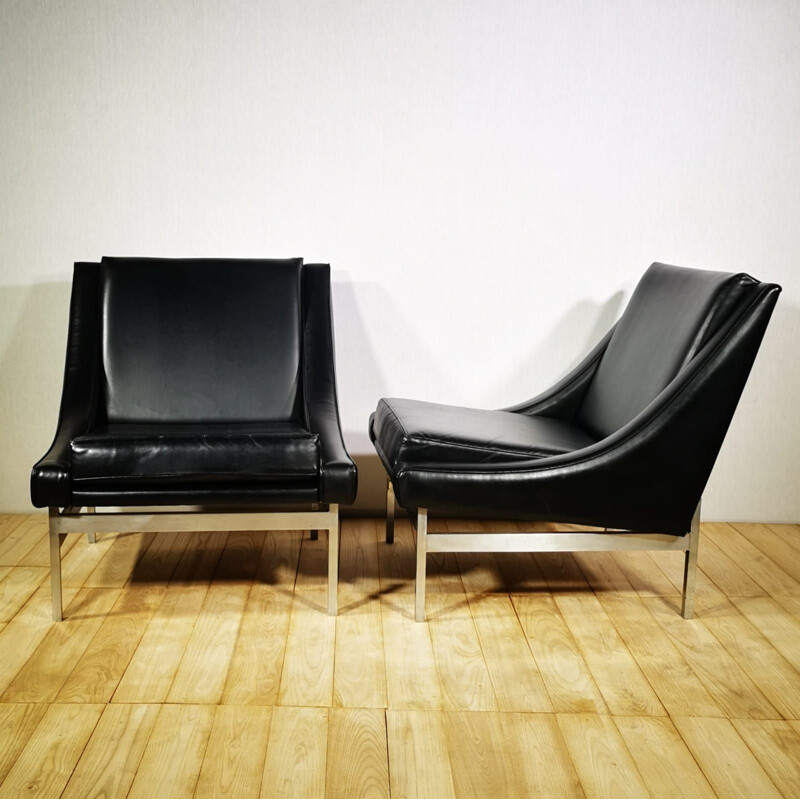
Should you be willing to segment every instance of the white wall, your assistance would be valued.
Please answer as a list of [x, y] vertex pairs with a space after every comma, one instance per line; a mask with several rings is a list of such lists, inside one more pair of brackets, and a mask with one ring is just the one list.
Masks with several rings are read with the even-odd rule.
[[707, 493], [704, 514], [711, 519], [800, 521], [798, 400], [800, 336], [800, 4], [793, 0], [642, 2], [441, 2], [297, 2], [134, 0], [130, 2], [3, 0], [0, 17], [0, 511], [27, 510], [29, 466], [46, 450], [54, 431], [62, 375], [71, 263], [108, 254], [182, 256], [301, 256], [333, 264], [340, 398], [348, 443], [362, 465], [362, 505], [377, 503], [380, 489], [365, 422], [378, 397], [397, 395], [486, 407], [500, 407], [536, 394], [578, 360], [615, 319], [642, 271], [653, 260], [751, 273], [786, 287]]

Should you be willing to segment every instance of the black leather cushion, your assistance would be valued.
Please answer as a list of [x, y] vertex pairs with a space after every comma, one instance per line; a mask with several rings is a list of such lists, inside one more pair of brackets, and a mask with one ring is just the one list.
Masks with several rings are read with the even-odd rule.
[[301, 308], [301, 259], [265, 260], [103, 258], [100, 277], [102, 366], [108, 422], [206, 422], [299, 421], [302, 417], [300, 378], [302, 335]]
[[110, 486], [121, 483], [126, 485], [171, 486], [182, 483], [252, 483], [281, 479], [316, 478], [319, 471], [319, 438], [297, 423], [280, 422], [263, 424], [112, 424], [74, 438], [70, 445], [70, 460], [76, 488]]
[[594, 443], [595, 439], [571, 423], [554, 419], [504, 411], [482, 410], [444, 405], [405, 399], [380, 399], [370, 423], [370, 434], [387, 467], [392, 473], [398, 463], [417, 464], [504, 464], [571, 452]]
[[748, 275], [684, 268], [654, 263], [644, 274], [614, 332], [586, 393], [575, 421], [598, 437], [607, 436], [623, 427], [647, 407], [720, 327], [741, 302], [751, 295], [758, 282]]

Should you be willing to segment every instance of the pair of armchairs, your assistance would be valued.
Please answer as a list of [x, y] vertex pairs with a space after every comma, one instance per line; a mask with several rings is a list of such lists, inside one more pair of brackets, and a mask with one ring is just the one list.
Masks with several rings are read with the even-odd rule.
[[[198, 530], [328, 530], [328, 613], [337, 613], [339, 505], [355, 501], [357, 470], [345, 448], [339, 422], [334, 363], [329, 267], [290, 260], [184, 260], [103, 258], [101, 262], [75, 264], [65, 375], [57, 433], [49, 452], [33, 467], [31, 490], [34, 506], [49, 508], [53, 615], [61, 620], [60, 546], [67, 533]], [[621, 319], [587, 358], [551, 389], [529, 402], [501, 411], [466, 409], [401, 399], [382, 399], [369, 422], [370, 435], [387, 472], [387, 541], [392, 542], [395, 500], [409, 512], [417, 532], [416, 619], [424, 620], [426, 556], [428, 552], [668, 549], [686, 552], [683, 616], [691, 617], [699, 531], [700, 500], [781, 288], [750, 277], [654, 264], [645, 274]], [[428, 510], [457, 516], [518, 518], [595, 526], [598, 532], [510, 533], [427, 533]]]

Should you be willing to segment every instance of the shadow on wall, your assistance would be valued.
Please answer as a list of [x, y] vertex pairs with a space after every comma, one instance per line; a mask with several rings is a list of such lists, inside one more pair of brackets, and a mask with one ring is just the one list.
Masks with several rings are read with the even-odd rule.
[[[524, 401], [547, 389], [579, 363], [599, 342], [616, 322], [623, 309], [624, 292], [618, 291], [602, 304], [587, 300], [580, 301], [564, 314], [548, 335], [534, 344], [530, 352], [521, 362], [519, 368], [504, 381], [498, 390], [509, 399], [506, 405], [510, 406]], [[553, 363], [554, 359], [558, 359], [558, 374], [551, 380], [543, 382], [540, 371], [543, 364]], [[527, 397], [516, 397], [521, 381], [531, 389]]]
[[62, 386], [71, 283], [54, 282], [27, 286], [0, 287], [0, 510], [11, 512], [29, 511], [29, 479], [31, 466], [47, 451], [55, 432]]

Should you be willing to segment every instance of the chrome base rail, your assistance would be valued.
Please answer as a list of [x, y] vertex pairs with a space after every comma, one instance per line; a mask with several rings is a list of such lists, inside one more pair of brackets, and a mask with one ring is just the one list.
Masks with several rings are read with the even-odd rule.
[[[426, 558], [428, 553], [482, 552], [597, 552], [622, 550], [655, 551], [685, 551], [685, 564], [682, 607], [682, 616], [686, 619], [692, 618], [696, 580], [699, 538], [700, 505], [699, 503], [691, 523], [690, 531], [683, 535], [672, 535], [656, 533], [606, 532], [549, 531], [545, 532], [477, 533], [428, 533], [428, 510], [423, 508], [417, 510], [416, 518], [411, 514], [411, 521], [416, 534], [415, 618], [417, 622], [425, 622], [425, 600]], [[389, 541], [389, 516], [387, 512], [387, 541]], [[393, 511], [394, 495], [389, 488]]]
[[328, 531], [328, 614], [336, 616], [338, 607], [337, 596], [339, 550], [339, 516], [337, 504], [330, 504], [326, 510], [296, 511], [254, 511], [250, 509], [236, 510], [227, 509], [202, 511], [168, 509], [152, 511], [104, 510], [98, 512], [93, 508], [70, 507], [62, 509], [49, 508], [49, 525], [53, 619], [59, 622], [63, 617], [61, 583], [61, 545], [68, 533], [86, 533], [90, 542], [96, 541], [96, 534], [128, 532], [225, 531], [294, 530]]

